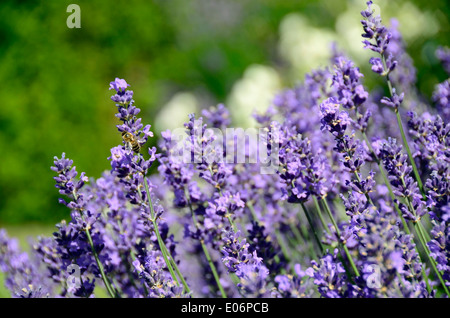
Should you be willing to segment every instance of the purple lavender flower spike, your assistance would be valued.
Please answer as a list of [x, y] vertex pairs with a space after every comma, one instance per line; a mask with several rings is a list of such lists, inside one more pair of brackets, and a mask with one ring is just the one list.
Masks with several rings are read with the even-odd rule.
[[[360, 21], [363, 26], [364, 34], [363, 32], [362, 37], [368, 39], [363, 41], [365, 48], [368, 48], [373, 51], [382, 54], [386, 51], [387, 48], [392, 35], [385, 26], [382, 25], [380, 16], [374, 16], [374, 11], [371, 7], [373, 3], [371, 0], [366, 3], [368, 8], [360, 13], [366, 19]], [[375, 40], [375, 43], [370, 42], [370, 40]]]
[[381, 99], [381, 103], [382, 103], [390, 107], [394, 108], [395, 112], [396, 110], [397, 112], [399, 107], [403, 101], [404, 97], [404, 93], [402, 93], [399, 95], [398, 96], [394, 87], [392, 92], [393, 94], [392, 98], [384, 97]]
[[449, 75], [450, 75], [450, 48], [446, 47], [439, 47], [436, 51], [436, 55], [437, 57], [441, 62], [444, 68]]
[[113, 89], [117, 91], [118, 93], [121, 92], [125, 91], [129, 85], [124, 79], [116, 78], [115, 81], [111, 82], [110, 83], [110, 90]]

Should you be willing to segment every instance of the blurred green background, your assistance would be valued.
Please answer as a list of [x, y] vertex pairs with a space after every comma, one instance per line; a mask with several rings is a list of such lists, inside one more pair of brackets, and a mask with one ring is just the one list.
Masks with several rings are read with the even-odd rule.
[[[79, 170], [92, 177], [99, 177], [101, 172], [109, 168], [108, 158], [110, 148], [121, 142], [116, 130], [115, 105], [110, 99], [109, 82], [116, 77], [124, 78], [130, 83], [144, 122], [152, 124], [156, 132], [179, 125], [186, 120], [188, 113], [224, 101], [232, 110], [236, 125], [251, 125], [247, 118], [253, 108], [264, 109], [275, 92], [302, 79], [306, 71], [325, 64], [330, 54], [329, 45], [334, 41], [353, 58], [365, 74], [365, 83], [369, 88], [377, 84], [368, 67], [369, 52], [363, 50], [361, 42], [360, 11], [366, 9], [365, 1], [341, 0], [306, 1], [282, 0], [152, 0], [102, 1], [73, 0], [15, 1], [2, 0], [0, 4], [0, 78], [2, 99], [0, 109], [0, 226], [7, 227], [11, 235], [20, 237], [40, 231], [39, 224], [50, 226], [68, 216], [68, 209], [58, 204], [58, 192], [54, 186], [53, 173], [50, 169], [54, 156], [65, 152]], [[418, 86], [426, 98], [430, 98], [434, 86], [446, 78], [434, 55], [437, 45], [449, 45], [449, 2], [436, 0], [390, 1], [376, 1], [386, 24], [391, 17], [397, 17], [411, 56], [418, 71]], [[69, 29], [66, 25], [67, 7], [71, 2], [81, 6], [81, 29]], [[42, 231], [51, 232], [45, 226]]]

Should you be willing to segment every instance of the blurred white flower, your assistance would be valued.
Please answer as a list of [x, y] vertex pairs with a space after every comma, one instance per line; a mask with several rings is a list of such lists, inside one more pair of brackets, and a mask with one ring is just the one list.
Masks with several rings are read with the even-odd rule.
[[196, 97], [193, 93], [187, 92], [179, 92], [174, 95], [168, 103], [163, 106], [157, 115], [155, 120], [154, 127], [155, 131], [158, 133], [167, 129], [171, 129], [180, 128], [184, 127], [184, 123], [188, 121], [188, 114], [193, 113], [198, 113], [198, 101]]
[[406, 42], [412, 41], [420, 37], [429, 37], [435, 34], [439, 29], [438, 19], [436, 19], [435, 15], [429, 11], [422, 11], [413, 4], [409, 2], [405, 2], [399, 9], [392, 13], [396, 16], [399, 22], [399, 29]]
[[324, 29], [311, 26], [305, 17], [297, 13], [293, 13], [285, 16], [280, 24], [279, 30], [280, 36], [279, 45], [278, 49], [281, 56], [294, 67], [297, 73], [296, 77], [301, 76], [312, 69], [323, 66], [327, 64], [330, 56], [330, 46], [332, 42], [336, 40], [336, 36], [334, 32]]
[[[337, 17], [335, 25], [338, 41], [338, 49], [345, 48], [345, 53], [349, 55], [357, 64], [362, 65], [368, 62], [371, 56], [373, 56], [373, 52], [364, 48], [362, 35], [363, 29], [361, 24], [362, 16], [355, 17], [355, 5], [349, 4], [348, 9]], [[379, 6], [374, 7], [376, 14], [380, 12]], [[361, 6], [361, 11], [367, 8], [365, 4]]]
[[254, 64], [249, 66], [245, 71], [242, 78], [235, 83], [229, 96], [226, 104], [230, 110], [234, 124], [240, 127], [246, 128], [255, 126], [256, 122], [251, 116], [254, 111], [261, 112], [265, 111], [271, 102], [275, 94], [281, 87], [281, 82], [278, 73], [272, 68], [267, 66]]

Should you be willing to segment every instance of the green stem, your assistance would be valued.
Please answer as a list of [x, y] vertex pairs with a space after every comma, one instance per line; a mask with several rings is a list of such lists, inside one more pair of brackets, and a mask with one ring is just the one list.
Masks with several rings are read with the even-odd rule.
[[[129, 261], [128, 263], [127, 257], [126, 255], [122, 255], [122, 260], [127, 263], [126, 264], [127, 272], [130, 280], [135, 288], [138, 288], [135, 283], [133, 275], [131, 271]], [[122, 235], [124, 234], [124, 231], [122, 223], [120, 219], [117, 220], [117, 221], [119, 228], [119, 234]], [[133, 262], [137, 259], [133, 250], [131, 248], [129, 251], [131, 258]], [[149, 296], [149, 293], [147, 288], [145, 284], [143, 284], [144, 291], [147, 296]]]
[[421, 229], [422, 233], [423, 233], [425, 238], [427, 242], [430, 242], [431, 240], [431, 238], [427, 231], [426, 232], [425, 228], [421, 222], [424, 219], [422, 218], [421, 218], [418, 223], [418, 224]]
[[89, 229], [85, 229], [85, 231], [95, 259], [101, 275], [103, 281], [104, 281], [106, 289], [112, 298], [119, 297], [120, 297], [117, 293], [116, 294], [110, 284], [109, 280], [106, 275], [104, 271], [103, 265], [101, 263], [97, 253], [94, 247], [93, 241], [89, 231]]
[[[372, 154], [376, 161], [384, 180], [384, 182], [387, 187], [395, 208], [403, 225], [405, 232], [409, 235], [411, 235], [411, 232], [408, 226], [406, 221], [403, 216], [398, 205], [395, 200], [395, 195], [393, 192], [387, 177], [381, 164], [380, 160], [373, 149], [371, 144], [368, 139], [364, 131], [363, 136]], [[427, 289], [430, 293], [431, 287], [429, 283], [427, 275], [426, 275], [424, 266], [422, 266], [422, 275], [427, 285]], [[415, 249], [420, 257], [420, 254], [416, 243]], [[422, 225], [419, 221], [419, 226], [422, 227]], [[404, 180], [402, 179], [403, 184], [405, 184]], [[427, 234], [429, 233], [424, 232]], [[430, 241], [430, 239], [427, 240]]]
[[[409, 146], [406, 137], [401, 119], [400, 114], [398, 109], [396, 108], [395, 110], [397, 121], [403, 142], [413, 169], [414, 174], [420, 190], [424, 199], [426, 199], [425, 194], [420, 176], [416, 165]], [[389, 78], [389, 74], [386, 74], [386, 78], [389, 90], [391, 97], [393, 97], [393, 89], [392, 84]], [[387, 70], [386, 62], [384, 54], [381, 54], [384, 67]]]
[[[300, 231], [296, 225], [292, 223], [289, 224], [289, 225], [293, 234], [294, 234], [295, 240], [292, 240], [294, 244], [292, 244], [296, 247], [303, 242], [303, 244], [307, 244], [311, 254], [310, 255], [312, 259], [317, 259], [318, 257], [313, 244], [307, 240], [305, 240], [300, 232]], [[300, 260], [301, 255], [300, 254], [297, 250], [294, 250], [296, 260]]]
[[310, 226], [312, 230], [316, 241], [323, 255], [324, 252], [325, 251], [321, 241], [314, 226], [310, 215], [304, 204], [305, 203], [301, 203], [302, 208], [304, 212]]
[[[108, 292], [112, 298], [119, 297], [118, 293], [114, 292], [113, 288], [112, 288], [109, 280], [106, 275], [104, 271], [103, 265], [101, 263], [97, 253], [94, 246], [92, 238], [89, 231], [89, 228], [86, 228], [85, 231], [87, 237], [93, 254], [100, 272], [103, 281]], [[72, 193], [75, 201], [77, 201], [77, 192], [74, 190]], [[85, 223], [85, 219], [83, 214], [81, 210], [78, 212]]]
[[365, 132], [363, 132], [363, 137], [367, 144], [371, 153], [373, 156], [378, 166], [379, 170], [382, 175], [384, 182], [388, 189], [389, 194], [399, 217], [401, 221], [405, 231], [407, 234], [411, 234], [408, 226], [396, 202], [395, 201], [395, 195], [393, 192], [392, 188], [388, 179], [386, 175], [383, 167], [380, 160], [376, 154]]
[[341, 245], [345, 252], [352, 268], [357, 277], [361, 276], [347, 247], [345, 242], [341, 242], [341, 236], [340, 231], [336, 222], [329, 207], [327, 201], [326, 203], [326, 198], [321, 201], [324, 203], [325, 209], [327, 213], [335, 228], [336, 233], [338, 237], [339, 246], [340, 245]]
[[400, 130], [404, 146], [405, 146], [408, 156], [412, 166], [415, 178], [418, 183], [418, 185], [424, 199], [426, 199], [426, 197], [424, 193], [423, 185], [416, 165], [409, 146], [407, 141], [400, 115], [398, 109], [394, 112], [396, 113], [397, 120]]
[[[369, 202], [372, 206], [376, 206], [375, 205], [372, 200], [368, 194], [369, 193], [364, 193], [365, 196], [368, 203]], [[361, 180], [357, 172], [355, 170], [354, 174], [359, 184], [361, 184]]]
[[[221, 294], [222, 298], [227, 298], [227, 295], [220, 282], [220, 279], [216, 268], [213, 262], [206, 246], [203, 240], [204, 239], [200, 239], [200, 243], [202, 247], [205, 256], [207, 260], [214, 277], [217, 285]], [[189, 195], [187, 195], [188, 200], [188, 204], [193, 222], [195, 227], [198, 229], [198, 225], [196, 217], [192, 207], [191, 201]]]
[[323, 217], [320, 206], [319, 205], [317, 198], [314, 196], [312, 196], [317, 212], [320, 220], [323, 227], [326, 232], [330, 233], [330, 231], [324, 218]]
[[[287, 248], [286, 246], [282, 240], [282, 238], [277, 230], [275, 230], [275, 234], [277, 241], [281, 248], [283, 254], [286, 260], [288, 260], [291, 258], [289, 257], [288, 256]], [[261, 223], [258, 218], [254, 209], [254, 207], [251, 201], [247, 201], [246, 204], [247, 206], [251, 212], [253, 219], [259, 223]], [[229, 218], [230, 222], [232, 221]]]
[[[446, 286], [442, 276], [440, 272], [437, 268], [435, 260], [430, 256], [431, 252], [429, 248], [426, 243], [425, 235], [422, 231], [422, 227], [420, 223], [420, 218], [417, 222], [413, 222], [417, 235], [426, 255], [430, 262], [434, 271], [438, 277], [447, 295], [450, 297], [450, 293], [447, 287]], [[410, 197], [406, 197], [407, 203], [409, 208], [415, 217], [417, 217], [416, 214], [415, 210], [411, 201]], [[402, 176], [401, 179], [403, 186], [405, 186], [405, 182]]]
[[289, 254], [288, 248], [285, 243], [282, 236], [281, 235], [278, 229], [277, 228], [274, 232], [278, 242], [281, 248], [283, 254], [287, 262], [290, 262], [291, 257], [289, 257], [290, 253]]
[[151, 218], [150, 220], [153, 224], [154, 230], [157, 237], [158, 242], [159, 246], [167, 267], [172, 277], [178, 286], [180, 285], [176, 275], [175, 274], [172, 266], [167, 257], [164, 242], [161, 237], [160, 234], [156, 221], [154, 208], [152, 202], [150, 193], [146, 178], [144, 176], [144, 182], [145, 188], [147, 195], [148, 202], [151, 214]]
[[180, 279], [182, 284], [183, 284], [184, 290], [185, 292], [189, 294], [191, 292], [189, 287], [184, 277], [181, 273], [174, 259], [170, 253], [165, 245], [163, 245], [164, 248], [166, 253], [168, 256], [170, 262], [171, 262], [176, 273]]
[[212, 271], [218, 287], [222, 296], [222, 298], [227, 298], [226, 294], [220, 282], [220, 279], [214, 264], [203, 240], [200, 240], [201, 245], [208, 262], [209, 265]]
[[227, 213], [225, 216], [228, 220], [230, 224], [231, 228], [235, 234], [236, 232], [237, 234], [237, 230], [234, 223], [231, 218], [231, 217], [232, 216]]
[[440, 272], [437, 268], [436, 263], [436, 261], [431, 257], [430, 252], [428, 246], [427, 246], [422, 232], [420, 227], [416, 222], [414, 225], [418, 234], [418, 236], [429, 259], [433, 269], [437, 276], [444, 290], [449, 297], [450, 297], [450, 292], [446, 285]]

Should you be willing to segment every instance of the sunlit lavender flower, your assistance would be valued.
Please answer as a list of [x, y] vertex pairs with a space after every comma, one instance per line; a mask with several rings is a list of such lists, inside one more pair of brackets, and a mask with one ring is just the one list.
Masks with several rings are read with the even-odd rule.
[[374, 11], [372, 8], [373, 1], [368, 1], [367, 4], [368, 8], [360, 13], [365, 18], [361, 22], [364, 32], [361, 36], [366, 39], [363, 41], [364, 47], [378, 53], [385, 58], [385, 66], [380, 58], [371, 58], [370, 62], [373, 71], [382, 75], [387, 75], [393, 70], [394, 70], [398, 62], [394, 58], [391, 52], [388, 52], [388, 46], [392, 37], [392, 33], [383, 25], [380, 16], [374, 16]]

